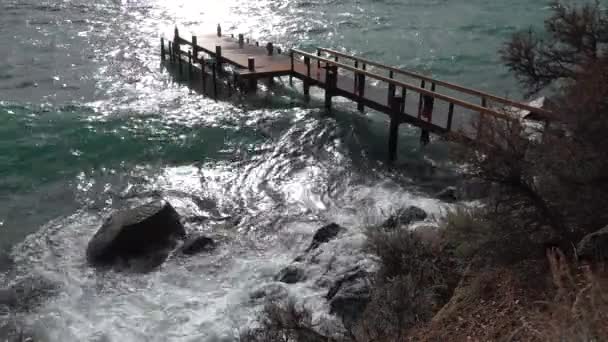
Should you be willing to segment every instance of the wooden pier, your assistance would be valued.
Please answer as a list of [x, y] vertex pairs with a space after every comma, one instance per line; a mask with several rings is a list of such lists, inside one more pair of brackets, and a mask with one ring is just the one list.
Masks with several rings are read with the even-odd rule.
[[259, 80], [267, 79], [270, 83], [274, 77], [287, 76], [302, 80], [304, 95], [308, 97], [311, 85], [324, 89], [326, 108], [331, 111], [333, 97], [339, 96], [354, 101], [361, 112], [366, 107], [388, 115], [390, 119], [388, 146], [388, 160], [394, 161], [396, 156], [399, 125], [403, 123], [411, 124], [421, 129], [420, 141], [424, 144], [429, 143], [429, 133], [473, 141], [484, 133], [484, 122], [489, 118], [504, 120], [519, 120], [531, 115], [536, 120], [549, 121], [552, 115], [549, 111], [522, 103], [412, 72], [325, 48], [318, 48], [315, 54], [295, 49], [282, 51], [271, 43], [263, 44], [251, 41], [242, 35], [223, 35], [219, 24], [216, 34], [192, 35], [190, 40], [181, 37], [176, 27], [172, 41], [165, 42], [161, 37], [161, 59], [178, 66], [179, 74], [187, 72], [190, 80], [195, 72], [200, 75], [202, 88], [213, 87], [213, 96], [217, 96], [220, 79], [227, 79], [227, 89], [238, 89], [248, 92], [256, 91]]

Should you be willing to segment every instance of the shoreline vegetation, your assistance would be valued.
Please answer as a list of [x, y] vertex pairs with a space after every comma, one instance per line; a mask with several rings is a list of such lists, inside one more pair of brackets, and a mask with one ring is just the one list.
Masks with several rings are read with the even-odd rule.
[[[278, 284], [293, 284], [304, 281], [307, 269], [322, 269], [320, 279], [312, 279], [327, 293], [322, 300], [331, 315], [307, 307], [290, 296], [282, 285], [271, 284], [250, 294], [251, 300], [263, 302], [263, 308], [248, 328], [236, 328], [240, 342], [503, 341], [608, 341], [608, 148], [608, 54], [608, 13], [597, 2], [572, 7], [555, 1], [543, 32], [517, 32], [500, 52], [504, 62], [518, 78], [528, 94], [549, 93], [546, 103], [555, 117], [539, 131], [521, 121], [513, 122], [483, 120], [484, 132], [475, 143], [450, 145], [453, 159], [462, 165], [463, 184], [469, 182], [471, 189], [449, 188], [437, 196], [455, 202], [461, 193], [483, 194], [474, 204], [456, 203], [433, 223], [424, 210], [416, 207], [401, 208], [382, 223], [367, 227], [361, 239], [340, 247], [354, 258], [336, 261], [339, 253], [331, 241], [349, 234], [350, 230], [332, 222], [317, 231], [307, 249], [274, 277]], [[90, 266], [145, 272], [153, 271], [169, 257], [184, 258], [214, 250], [223, 241], [221, 237], [189, 234], [182, 223], [204, 221], [210, 217], [181, 217], [168, 202], [157, 200], [110, 215], [89, 243], [86, 256]], [[0, 291], [0, 305], [27, 310], [56, 292], [55, 286], [42, 279], [27, 280]], [[15, 337], [6, 341], [33, 341], [17, 322], [0, 326], [0, 333]], [[235, 224], [238, 218], [217, 217], [228, 225]], [[145, 264], [131, 263], [136, 257]]]
[[553, 2], [551, 16], [545, 21], [545, 32], [517, 32], [500, 52], [503, 61], [516, 76], [529, 95], [549, 93], [548, 107], [556, 116], [541, 132], [532, 130], [522, 123], [483, 122], [485, 135], [474, 145], [452, 146], [453, 158], [465, 166], [462, 177], [482, 182], [490, 190], [479, 206], [456, 206], [449, 210], [436, 227], [408, 227], [411, 220], [397, 221], [389, 229], [385, 224], [367, 229], [365, 249], [377, 258], [379, 266], [370, 279], [370, 290], [362, 295], [364, 305], [352, 299], [347, 305], [355, 305], [357, 315], [342, 316], [344, 330], [322, 331], [309, 310], [292, 300], [268, 300], [257, 320], [257, 328], [242, 331], [240, 341], [314, 342], [322, 341], [608, 341], [608, 212], [608, 150], [604, 147], [608, 141], [608, 55], [608, 15], [598, 2], [574, 6]]

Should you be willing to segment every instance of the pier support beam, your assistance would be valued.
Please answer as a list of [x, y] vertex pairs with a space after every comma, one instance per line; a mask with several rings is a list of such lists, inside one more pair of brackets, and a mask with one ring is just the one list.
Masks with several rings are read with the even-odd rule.
[[162, 36], [160, 40], [161, 56], [161, 61], [164, 61], [165, 59], [165, 48], [164, 39]]
[[357, 88], [357, 93], [358, 97], [357, 108], [360, 112], [364, 112], [364, 106], [363, 101], [365, 90], [365, 74], [361, 73], [357, 73], [355, 77], [356, 78]]
[[335, 90], [337, 86], [337, 65], [326, 65], [325, 84], [325, 107], [329, 113], [331, 112], [332, 102], [332, 98], [334, 95]]
[[[248, 81], [248, 92], [253, 93], [257, 92], [257, 79], [253, 77], [250, 77]], [[253, 57], [249, 57], [248, 60], [248, 67], [249, 71], [255, 71], [255, 60]]]
[[398, 132], [399, 126], [401, 122], [399, 117], [402, 99], [397, 96], [393, 96], [390, 100], [390, 106], [391, 108], [388, 147], [388, 162], [392, 163], [396, 160], [397, 150], [398, 136]]

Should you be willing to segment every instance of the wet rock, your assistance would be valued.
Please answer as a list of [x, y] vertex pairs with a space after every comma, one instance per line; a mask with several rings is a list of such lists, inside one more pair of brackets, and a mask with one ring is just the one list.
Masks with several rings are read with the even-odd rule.
[[281, 284], [275, 283], [273, 284], [268, 284], [261, 287], [251, 292], [250, 295], [251, 300], [256, 301], [267, 299], [268, 300], [275, 300], [285, 298], [287, 297], [289, 293], [285, 286]]
[[359, 269], [355, 269], [348, 272], [341, 277], [330, 289], [326, 297], [330, 305], [330, 313], [339, 316], [342, 320], [346, 328], [350, 327], [355, 324], [365, 309], [371, 298], [371, 283], [368, 272]]
[[196, 235], [188, 238], [185, 242], [180, 249], [180, 253], [187, 255], [192, 255], [213, 250], [216, 246], [216, 242], [212, 238], [202, 235]]
[[280, 271], [275, 278], [275, 280], [285, 283], [290, 284], [296, 283], [304, 280], [305, 278], [304, 270], [296, 265], [289, 265]]
[[577, 253], [579, 260], [594, 263], [608, 262], [608, 226], [607, 226], [593, 233], [587, 235], [577, 244]]
[[422, 209], [418, 207], [414, 206], [408, 206], [410, 207], [400, 209], [394, 214], [389, 217], [381, 226], [386, 229], [394, 229], [402, 225], [408, 225], [414, 222], [421, 221], [425, 220], [428, 216], [426, 212]]
[[453, 186], [449, 186], [444, 189], [438, 193], [436, 195], [437, 198], [443, 201], [448, 202], [452, 202], [457, 201], [459, 197], [458, 194], [458, 190], [457, 188]]
[[314, 234], [313, 239], [310, 246], [307, 248], [306, 253], [317, 248], [322, 244], [328, 242], [332, 239], [336, 237], [340, 232], [347, 230], [339, 225], [335, 223], [331, 223], [321, 228]]
[[107, 219], [88, 244], [87, 251], [87, 258], [89, 262], [96, 265], [111, 264], [121, 260], [127, 260], [140, 257], [143, 261], [148, 261], [145, 269], [164, 262], [163, 255], [168, 255], [168, 250], [175, 245], [177, 238], [185, 237], [185, 231], [178, 214], [170, 204], [163, 200], [154, 200], [146, 204], [135, 208], [115, 212]]

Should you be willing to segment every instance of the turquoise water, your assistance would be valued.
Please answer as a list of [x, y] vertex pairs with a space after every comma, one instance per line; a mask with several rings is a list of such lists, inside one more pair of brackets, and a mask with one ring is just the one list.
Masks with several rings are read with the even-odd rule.
[[[0, 188], [0, 270], [8, 270], [3, 279], [7, 283], [27, 273], [41, 273], [63, 285], [62, 295], [20, 319], [47, 340], [77, 341], [90, 340], [187, 340], [192, 337], [210, 340], [231, 334], [233, 322], [247, 322], [256, 306], [243, 304], [243, 292], [270, 280], [274, 272], [287, 263], [320, 225], [332, 220], [355, 228], [381, 218], [398, 206], [415, 204], [437, 213], [441, 205], [431, 194], [454, 181], [445, 145], [438, 141], [421, 150], [416, 129], [404, 127], [400, 132], [399, 162], [394, 169], [384, 165], [387, 125], [384, 115], [371, 112], [360, 114], [350, 104], [337, 102], [335, 114], [326, 116], [319, 96], [307, 104], [281, 80], [274, 90], [251, 102], [237, 97], [217, 103], [176, 83], [161, 66], [158, 46], [160, 34], [169, 36], [175, 24], [184, 32], [211, 33], [219, 21], [226, 32], [240, 32], [256, 39], [304, 49], [322, 46], [347, 51], [375, 60], [426, 73], [464, 85], [517, 98], [522, 94], [499, 60], [497, 51], [513, 31], [541, 24], [548, 11], [548, 1], [496, 1], [482, 0], [320, 1], [288, 0], [274, 1], [153, 1], [60, 1], [0, 0]], [[191, 229], [226, 236], [232, 242], [214, 256], [176, 267], [169, 273], [143, 276], [138, 281], [116, 274], [107, 292], [97, 293], [95, 276], [84, 265], [83, 250], [106, 212], [152, 192], [165, 194], [183, 214], [240, 216], [240, 224], [229, 229], [212, 222]], [[120, 323], [131, 316], [139, 330]], [[171, 308], [192, 313], [187, 317], [177, 316]], [[201, 209], [192, 198], [202, 199], [209, 205]], [[192, 269], [209, 274], [201, 279]], [[201, 297], [195, 306], [191, 301], [193, 296]]]

